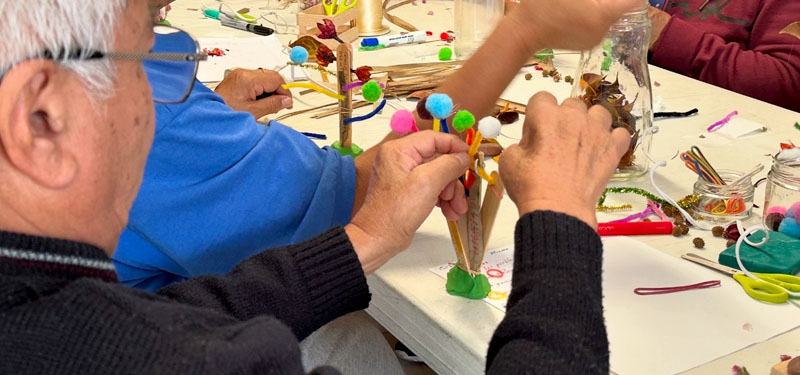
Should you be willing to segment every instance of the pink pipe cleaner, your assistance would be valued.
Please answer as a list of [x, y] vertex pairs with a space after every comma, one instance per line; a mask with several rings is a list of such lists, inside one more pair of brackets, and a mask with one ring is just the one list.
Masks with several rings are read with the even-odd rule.
[[[366, 83], [365, 82], [359, 81], [357, 81], [344, 86], [342, 88], [343, 91], [348, 91], [354, 88], [362, 86]], [[384, 84], [380, 83], [379, 84], [381, 88], [381, 89], [385, 89], [385, 88]]]
[[712, 132], [717, 130], [726, 124], [730, 121], [732, 117], [738, 115], [738, 111], [734, 110], [722, 119], [714, 123], [707, 128], [707, 132]]
[[666, 214], [661, 210], [659, 204], [652, 201], [648, 199], [647, 202], [648, 206], [652, 209], [653, 213], [657, 215], [660, 219], [662, 221], [670, 221], [670, 220]]
[[634, 220], [645, 218], [651, 214], [653, 213], [653, 209], [649, 205], [645, 210], [639, 213], [633, 214], [626, 217], [622, 219], [611, 221], [611, 223], [624, 222], [630, 222]]

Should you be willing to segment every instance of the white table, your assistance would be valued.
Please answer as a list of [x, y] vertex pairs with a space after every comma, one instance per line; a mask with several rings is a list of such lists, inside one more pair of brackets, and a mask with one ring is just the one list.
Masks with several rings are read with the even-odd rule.
[[[393, 259], [369, 278], [373, 298], [368, 312], [400, 340], [425, 359], [428, 365], [440, 374], [477, 374], [483, 372], [488, 341], [504, 314], [485, 302], [450, 296], [444, 290], [444, 281], [427, 269], [455, 259], [445, 222], [440, 213], [434, 213], [422, 226], [410, 248]], [[748, 169], [759, 161], [769, 168], [771, 161], [767, 155], [776, 152], [779, 142], [790, 138], [800, 142], [800, 134], [792, 125], [800, 119], [800, 114], [731, 92], [651, 66], [651, 80], [661, 85], [653, 88], [655, 97], [662, 97], [668, 111], [684, 111], [696, 107], [700, 109], [699, 115], [690, 118], [656, 121], [661, 130], [654, 138], [652, 153], [658, 159], [668, 158], [696, 143], [709, 159], [716, 160], [718, 169]], [[764, 373], [777, 362], [779, 354], [800, 355], [800, 328], [719, 359], [709, 358], [709, 363], [689, 371], [685, 374], [728, 374], [733, 364], [745, 365], [753, 374]], [[253, 37], [249, 34], [223, 27], [186, 8], [201, 8], [199, 0], [180, 0], [175, 2], [169, 18], [172, 23], [189, 31], [196, 37]], [[768, 132], [723, 144], [697, 137], [706, 127], [735, 109], [743, 117], [763, 124], [769, 128]], [[441, 42], [391, 48], [377, 52], [355, 52], [355, 65], [389, 65], [410, 62], [433, 61]], [[429, 1], [426, 7], [407, 5], [392, 12], [423, 29], [431, 30], [436, 35], [450, 27], [452, 17], [451, 2]], [[707, 249], [694, 251], [714, 260], [723, 245], [708, 232], [692, 230], [688, 236], [677, 238], [670, 236], [643, 236], [638, 239], [676, 258], [690, 248], [692, 238], [698, 236], [706, 239]], [[525, 81], [522, 71], [502, 97], [524, 103], [535, 91], [548, 90], [561, 99], [569, 96], [570, 86], [565, 83], [555, 83], [532, 70], [534, 79]], [[688, 194], [696, 177], [676, 159], [657, 172], [657, 183], [675, 199]], [[497, 247], [513, 243], [513, 229], [518, 215], [510, 199], [503, 199], [489, 248]], [[388, 119], [393, 111], [386, 112], [354, 127], [353, 141], [365, 148], [377, 143], [388, 132]], [[335, 117], [315, 121], [304, 114], [285, 120], [286, 124], [301, 130], [328, 134], [330, 141], [317, 141], [321, 145], [330, 144], [338, 133]], [[573, 75], [576, 55], [556, 57], [556, 65], [564, 75]], [[227, 1], [235, 10], [248, 5], [255, 16], [266, 1]], [[631, 182], [617, 183], [611, 186], [634, 186], [653, 191], [646, 177]], [[503, 133], [512, 137], [520, 137], [522, 121], [503, 127]], [[292, 7], [279, 13], [293, 24]], [[763, 187], [756, 191], [755, 204], [763, 203]], [[316, 96], [304, 99], [314, 104], [328, 101]], [[600, 222], [622, 215], [599, 214]], [[283, 43], [296, 39], [295, 35], [280, 35]], [[500, 142], [508, 146], [514, 140], [501, 137]], [[395, 103], [412, 109], [411, 102]], [[390, 24], [395, 33], [400, 29]], [[766, 176], [765, 170], [756, 177]], [[623, 202], [632, 198], [619, 197]], [[432, 9], [435, 15], [426, 15]]]

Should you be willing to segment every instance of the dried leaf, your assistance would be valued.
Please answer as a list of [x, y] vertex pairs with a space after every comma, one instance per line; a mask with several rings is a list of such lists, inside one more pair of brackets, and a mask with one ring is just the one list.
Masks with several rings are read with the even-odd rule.
[[240, 14], [245, 14], [250, 12], [250, 9], [248, 8], [243, 8], [239, 10], [236, 12]]
[[317, 26], [321, 33], [316, 36], [322, 39], [337, 39], [337, 35], [336, 28], [335, 24], [329, 19], [323, 19], [323, 23], [317, 23]]
[[323, 67], [327, 67], [332, 62], [336, 61], [336, 57], [330, 48], [325, 45], [321, 44], [320, 45], [317, 50], [316, 56], [317, 64]]
[[797, 21], [787, 26], [778, 33], [781, 34], [786, 34], [794, 36], [800, 39], [800, 21]]
[[514, 123], [519, 120], [519, 113], [518, 113], [514, 111], [505, 111], [507, 112], [502, 112], [497, 115], [497, 119], [499, 120], [501, 124], [505, 125], [506, 124], [510, 124]]
[[631, 135], [631, 142], [628, 150], [619, 162], [618, 167], [623, 168], [628, 167], [633, 164], [635, 156], [634, 153], [639, 136], [639, 131], [635, 129], [636, 118], [631, 112], [635, 103], [638, 98], [638, 94], [630, 103], [621, 91], [618, 80], [610, 82], [600, 75], [588, 73], [581, 76], [580, 86], [584, 91], [581, 98], [588, 107], [595, 105], [599, 105], [608, 110], [612, 118], [612, 128], [625, 128]]
[[322, 46], [323, 44], [313, 37], [308, 35], [306, 35], [289, 44], [289, 47], [293, 47], [298, 46], [304, 47], [308, 52], [310, 56], [316, 56], [318, 51], [319, 46]]
[[371, 71], [373, 70], [372, 67], [368, 66], [361, 66], [356, 69], [355, 72], [356, 75], [358, 80], [362, 82], [368, 82], [371, 77]]

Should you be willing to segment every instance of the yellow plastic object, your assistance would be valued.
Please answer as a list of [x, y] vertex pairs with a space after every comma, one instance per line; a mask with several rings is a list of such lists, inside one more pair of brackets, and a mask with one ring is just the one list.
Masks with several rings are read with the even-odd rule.
[[350, 3], [346, 2], [350, 0], [323, 0], [322, 5], [326, 15], [330, 16], [338, 14], [343, 12], [356, 6], [358, 0], [354, 0]]
[[284, 84], [280, 87], [287, 89], [296, 88], [304, 88], [313, 90], [323, 94], [330, 97], [341, 101], [345, 99], [344, 95], [337, 94], [330, 91], [320, 86], [314, 84], [302, 82], [292, 82], [294, 83]]
[[748, 295], [755, 299], [760, 301], [779, 304], [787, 301], [789, 297], [788, 293], [778, 283], [784, 284], [784, 282], [777, 280], [778, 276], [797, 279], [790, 282], [793, 284], [797, 283], [796, 287], [800, 287], [800, 279], [794, 276], [774, 274], [762, 274], [756, 273], [754, 274], [765, 281], [753, 279], [743, 274], [736, 273], [733, 277], [743, 288]]

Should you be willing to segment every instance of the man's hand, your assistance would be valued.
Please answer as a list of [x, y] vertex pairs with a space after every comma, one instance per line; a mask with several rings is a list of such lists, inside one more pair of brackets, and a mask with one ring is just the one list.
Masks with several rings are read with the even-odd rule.
[[666, 12], [657, 8], [650, 6], [648, 10], [648, 16], [652, 23], [652, 32], [649, 45], [649, 50], [652, 51], [655, 45], [658, 41], [664, 29], [672, 17]]
[[521, 141], [505, 150], [499, 161], [500, 173], [510, 198], [517, 204], [520, 215], [537, 210], [550, 210], [574, 216], [593, 227], [597, 225], [595, 211], [596, 203], [620, 160], [630, 145], [630, 133], [623, 128], [611, 129], [611, 118], [609, 113], [599, 105], [587, 110], [583, 102], [576, 99], [568, 99], [559, 106], [552, 94], [541, 92], [532, 97], [528, 103]]
[[[280, 86], [285, 83], [282, 77], [275, 71], [259, 69], [255, 70], [236, 69], [228, 74], [214, 90], [225, 100], [226, 104], [235, 110], [249, 112], [257, 119], [277, 112], [286, 108], [292, 108], [293, 102], [291, 93]], [[262, 99], [257, 99], [258, 96], [267, 93], [272, 95]]]
[[514, 22], [518, 25], [517, 30], [525, 35], [529, 47], [536, 48], [556, 48], [576, 50], [586, 50], [598, 44], [607, 32], [611, 24], [618, 20], [624, 12], [629, 11], [642, 4], [642, 0], [545, 0], [527, 1], [523, 0], [508, 14], [509, 22]]
[[454, 220], [466, 211], [467, 206], [463, 187], [457, 179], [466, 171], [469, 163], [468, 146], [454, 135], [428, 131], [424, 131], [382, 144], [375, 159], [365, 202], [345, 229], [352, 242], [366, 273], [373, 271], [392, 257], [409, 246], [416, 231], [438, 203], [449, 220]]

